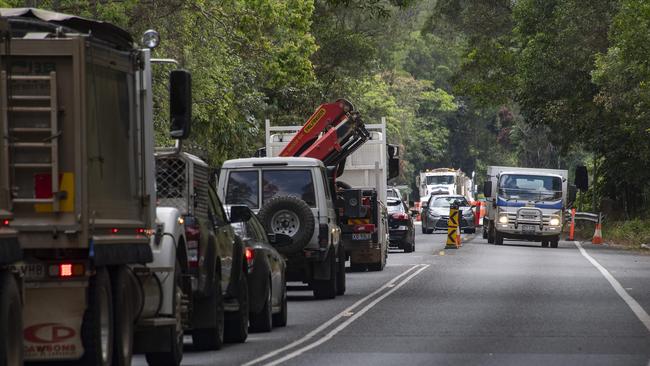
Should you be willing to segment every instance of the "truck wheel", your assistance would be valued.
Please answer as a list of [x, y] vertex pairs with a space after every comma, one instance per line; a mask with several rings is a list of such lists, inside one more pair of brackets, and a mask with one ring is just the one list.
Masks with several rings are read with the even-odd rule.
[[88, 306], [84, 314], [81, 333], [82, 342], [85, 350], [84, 355], [78, 364], [85, 365], [93, 365], [106, 366], [111, 365], [111, 361], [113, 353], [114, 330], [112, 292], [110, 279], [106, 268], [101, 267], [96, 269], [96, 273], [90, 280], [88, 291]]
[[502, 235], [503, 234], [501, 234], [495, 230], [494, 239], [495, 245], [503, 245], [504, 239]]
[[332, 299], [336, 297], [337, 291], [337, 266], [335, 252], [331, 250], [328, 256], [328, 262], [330, 266], [330, 278], [326, 280], [315, 280], [312, 282], [313, 292], [316, 299]]
[[300, 251], [311, 239], [315, 229], [315, 219], [310, 207], [302, 200], [298, 198], [289, 196], [276, 196], [265, 203], [260, 210], [258, 214], [260, 221], [269, 232], [286, 234], [292, 237], [292, 241], [288, 245], [278, 246], [275, 247], [279, 252], [286, 255]]
[[130, 366], [133, 352], [134, 318], [134, 306], [131, 297], [131, 280], [128, 268], [125, 266], [120, 266], [112, 270], [111, 277], [111, 282], [113, 290], [113, 309], [120, 309], [114, 313], [114, 351], [113, 364], [117, 366]]
[[551, 248], [558, 248], [559, 242], [559, 237], [555, 237], [550, 240], [550, 244]]
[[421, 228], [422, 234], [425, 234], [426, 233], [425, 224], [423, 220], [421, 223]]
[[337, 264], [337, 295], [344, 295], [346, 291], [346, 255], [343, 247], [339, 245]]
[[268, 280], [268, 289], [266, 299], [261, 311], [258, 313], [250, 313], [250, 327], [251, 331], [258, 332], [270, 332], [272, 329], [272, 283], [270, 277]]
[[541, 246], [545, 248], [547, 248], [549, 246], [549, 242], [548, 240], [544, 240], [541, 242]]
[[356, 263], [351, 262], [350, 269], [351, 267], [351, 271], [356, 272], [364, 272], [367, 268], [368, 267], [364, 264]]
[[0, 304], [0, 366], [23, 365], [23, 337], [21, 335], [23, 331], [21, 298], [14, 278], [10, 273], [0, 272]]
[[173, 326], [164, 328], [168, 332], [169, 348], [168, 352], [154, 352], [145, 354], [146, 361], [151, 366], [179, 366], [183, 357], [183, 344], [184, 332], [182, 320], [183, 318], [183, 295], [180, 265], [177, 260], [174, 273], [174, 292], [173, 297], [174, 317], [177, 323]]
[[201, 307], [209, 310], [207, 311], [215, 311], [216, 323], [214, 327], [206, 328], [197, 328], [192, 330], [192, 340], [195, 349], [203, 351], [210, 350], [219, 350], [223, 346], [224, 340], [224, 307], [223, 296], [220, 277], [218, 276], [215, 278], [216, 286], [215, 293], [206, 299], [202, 299], [197, 301], [207, 301], [207, 306]]
[[483, 239], [487, 239], [488, 237], [487, 231], [485, 227], [485, 225], [482, 230], [482, 237]]
[[273, 326], [278, 327], [285, 327], [287, 324], [288, 313], [287, 308], [287, 291], [286, 282], [283, 277], [282, 295], [281, 302], [281, 308], [279, 313], [273, 314], [272, 318]]
[[246, 274], [242, 272], [239, 279], [238, 299], [239, 309], [234, 312], [228, 312], [224, 314], [225, 325], [224, 338], [226, 342], [237, 343], [242, 343], [246, 341], [248, 335], [249, 321], [249, 310], [248, 287]]
[[387, 260], [387, 250], [386, 252], [383, 256], [382, 254], [380, 261], [376, 263], [369, 264], [368, 267], [369, 271], [382, 271], [385, 267]]

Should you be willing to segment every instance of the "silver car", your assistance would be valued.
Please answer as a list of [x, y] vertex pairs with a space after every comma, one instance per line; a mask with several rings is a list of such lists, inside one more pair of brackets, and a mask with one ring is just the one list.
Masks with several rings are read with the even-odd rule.
[[426, 234], [430, 234], [437, 230], [447, 230], [451, 203], [456, 203], [461, 211], [460, 229], [467, 233], [474, 233], [476, 229], [475, 226], [475, 214], [473, 208], [464, 196], [460, 195], [436, 195], [431, 196], [426, 206], [422, 208], [422, 232]]

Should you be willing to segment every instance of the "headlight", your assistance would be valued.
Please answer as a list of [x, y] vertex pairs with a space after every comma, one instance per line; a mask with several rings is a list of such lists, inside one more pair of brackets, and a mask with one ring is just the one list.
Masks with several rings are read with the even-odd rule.
[[549, 224], [552, 226], [559, 226], [560, 224], [560, 219], [556, 217], [550, 219]]
[[503, 215], [499, 217], [499, 223], [503, 224], [507, 224], [509, 221], [509, 220], [507, 215]]

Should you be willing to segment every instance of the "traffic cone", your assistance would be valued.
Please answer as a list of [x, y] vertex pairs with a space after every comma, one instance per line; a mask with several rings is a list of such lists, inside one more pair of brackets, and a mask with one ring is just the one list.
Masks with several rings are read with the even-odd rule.
[[595, 231], [594, 235], [592, 239], [592, 244], [603, 244], [602, 233], [601, 223], [599, 222], [600, 223], [596, 223]]

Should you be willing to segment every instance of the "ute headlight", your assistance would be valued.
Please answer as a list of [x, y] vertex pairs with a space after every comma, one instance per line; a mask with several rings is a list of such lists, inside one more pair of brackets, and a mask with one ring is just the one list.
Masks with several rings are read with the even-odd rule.
[[499, 223], [504, 224], [508, 224], [509, 220], [507, 215], [503, 215], [499, 217]]
[[549, 224], [552, 226], [559, 226], [560, 224], [560, 219], [556, 217], [554, 217], [550, 219]]
[[158, 32], [152, 29], [150, 29], [144, 32], [141, 40], [144, 46], [150, 49], [154, 49], [155, 48], [159, 45], [160, 41], [160, 37]]

